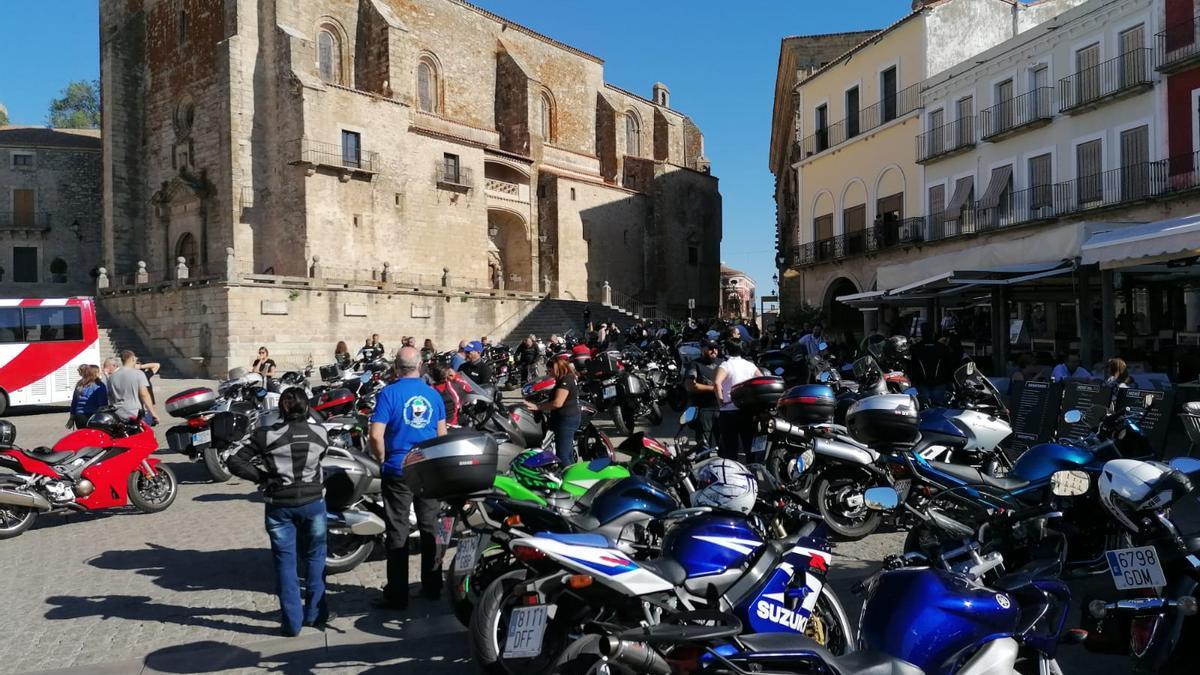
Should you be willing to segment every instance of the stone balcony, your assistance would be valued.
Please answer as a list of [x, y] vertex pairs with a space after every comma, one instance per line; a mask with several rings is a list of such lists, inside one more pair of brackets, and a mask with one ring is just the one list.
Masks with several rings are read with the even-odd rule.
[[497, 200], [530, 204], [530, 189], [528, 185], [490, 177], [485, 179], [484, 188], [485, 194], [488, 200]]

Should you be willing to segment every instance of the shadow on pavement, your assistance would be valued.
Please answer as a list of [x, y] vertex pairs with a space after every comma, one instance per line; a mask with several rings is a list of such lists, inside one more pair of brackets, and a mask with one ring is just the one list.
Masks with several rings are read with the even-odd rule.
[[[65, 426], [70, 409], [70, 405], [30, 405], [28, 406], [16, 406], [8, 408], [4, 411], [4, 417], [18, 417], [31, 415], [50, 414], [63, 414], [62, 422]], [[64, 435], [69, 431], [64, 428]]]
[[233, 501], [263, 503], [260, 493], [255, 493], [209, 493], [197, 495], [191, 498], [193, 502], [226, 502]]
[[407, 672], [404, 667], [396, 668], [401, 662], [410, 669], [419, 668], [422, 675], [446, 675], [463, 672], [468, 659], [444, 657], [446, 653], [462, 652], [454, 646], [462, 640], [460, 635], [444, 635], [420, 640], [334, 644], [327, 644], [321, 634], [302, 634], [299, 638], [282, 639], [245, 647], [231, 645], [216, 641], [204, 641], [161, 649], [146, 655], [144, 665], [154, 671], [166, 673], [208, 673], [239, 669], [256, 669], [266, 672], [300, 675], [337, 670], [352, 670], [359, 673]]
[[[154, 602], [147, 596], [112, 595], [108, 596], [52, 596], [46, 599], [46, 604], [57, 605], [46, 612], [46, 618], [54, 620], [68, 620], [94, 616], [104, 619], [116, 618], [139, 622], [151, 621], [177, 624], [192, 627], [202, 627], [233, 632], [266, 635], [279, 634], [276, 612], [259, 612], [234, 608], [217, 608], [187, 607]], [[269, 626], [252, 625], [241, 621], [226, 620], [220, 617], [231, 617], [272, 622]]]
[[102, 569], [132, 571], [140, 575], [154, 577], [153, 582], [160, 587], [174, 591], [226, 590], [271, 593], [275, 592], [272, 557], [268, 548], [246, 548], [209, 551], [170, 548], [148, 542], [146, 549], [107, 551], [87, 561], [89, 565]]

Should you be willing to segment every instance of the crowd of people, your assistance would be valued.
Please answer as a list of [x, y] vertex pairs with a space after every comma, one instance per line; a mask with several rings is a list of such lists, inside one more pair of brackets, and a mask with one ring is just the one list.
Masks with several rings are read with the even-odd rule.
[[160, 371], [160, 364], [155, 362], [142, 363], [132, 350], [124, 350], [118, 356], [105, 359], [102, 364], [81, 364], [77, 370], [79, 377], [74, 389], [66, 428], [84, 428], [89, 418], [98, 411], [112, 407], [126, 420], [135, 417], [144, 410], [147, 423], [155, 424], [157, 416], [151, 379]]

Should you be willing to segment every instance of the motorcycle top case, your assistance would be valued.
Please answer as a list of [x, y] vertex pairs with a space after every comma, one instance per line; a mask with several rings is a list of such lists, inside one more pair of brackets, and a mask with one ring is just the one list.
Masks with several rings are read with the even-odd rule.
[[918, 406], [916, 400], [911, 396], [903, 394], [881, 394], [862, 399], [851, 405], [846, 415], [846, 425], [849, 432], [854, 439], [867, 445], [884, 444], [905, 444], [915, 442], [919, 437], [919, 425]]
[[824, 384], [808, 384], [794, 387], [786, 392], [778, 402], [778, 411], [781, 416], [792, 424], [805, 425], [832, 422], [836, 405], [836, 398], [832, 388]]
[[313, 409], [328, 415], [346, 415], [354, 410], [355, 394], [346, 388], [338, 388], [322, 393], [312, 405]]
[[403, 472], [407, 482], [417, 497], [441, 500], [464, 496], [491, 488], [495, 479], [499, 457], [499, 446], [492, 436], [473, 431], [462, 430], [443, 436], [423, 441], [414, 445], [405, 458]]
[[320, 366], [319, 372], [321, 380], [325, 382], [332, 382], [341, 379], [341, 368], [335, 364]]
[[168, 430], [165, 435], [167, 440], [168, 447], [171, 451], [190, 456], [194, 456], [198, 451], [203, 449], [194, 446], [192, 440], [193, 434], [192, 429], [185, 425], [178, 425]]
[[785, 392], [786, 388], [783, 378], [775, 376], [761, 376], [746, 380], [734, 386], [731, 391], [731, 399], [740, 411], [755, 414], [771, 410], [779, 401]]
[[993, 637], [1013, 634], [1018, 628], [1020, 612], [1016, 601], [1006, 594], [969, 582], [965, 577], [934, 568], [908, 568], [884, 572], [872, 586], [860, 617], [859, 635], [860, 649], [878, 651], [911, 663], [927, 673], [949, 672], [957, 659], [961, 658], [964, 650], [971, 649]]
[[613, 351], [599, 353], [591, 359], [589, 367], [593, 375], [602, 378], [610, 377], [616, 374], [620, 369], [620, 353]]
[[520, 406], [515, 406], [509, 411], [508, 418], [511, 429], [509, 435], [512, 442], [518, 442], [525, 449], [540, 447], [544, 435], [544, 431], [536, 413]]
[[165, 403], [166, 410], [172, 417], [184, 419], [205, 411], [211, 408], [218, 396], [216, 392], [210, 388], [204, 387], [197, 387], [183, 391], [168, 398]]

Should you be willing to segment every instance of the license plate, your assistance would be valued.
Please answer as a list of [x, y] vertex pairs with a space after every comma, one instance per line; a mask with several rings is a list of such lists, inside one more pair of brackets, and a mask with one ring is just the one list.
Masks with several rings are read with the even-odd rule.
[[604, 399], [608, 399], [615, 398], [617, 394], [617, 390], [615, 386], [606, 386], [603, 390], [603, 395]]
[[437, 520], [435, 527], [435, 538], [438, 545], [444, 547], [450, 543], [452, 536], [454, 523], [454, 519], [449, 517], [442, 517]]
[[752, 454], [757, 454], [765, 452], [767, 450], [768, 438], [767, 436], [757, 436], [753, 438], [750, 450]]
[[454, 562], [454, 572], [467, 572], [473, 570], [478, 560], [482, 546], [478, 535], [471, 536], [460, 538], [455, 555]]
[[205, 445], [211, 443], [212, 435], [211, 429], [207, 429], [193, 434], [191, 436], [192, 445], [195, 446]]
[[504, 658], [531, 658], [540, 655], [548, 618], [548, 610], [551, 605], [539, 605], [530, 607], [520, 607], [513, 609], [510, 617], [504, 651]]
[[1155, 547], [1150, 546], [1107, 551], [1106, 555], [1115, 586], [1119, 590], [1126, 590], [1163, 587], [1167, 584]]

